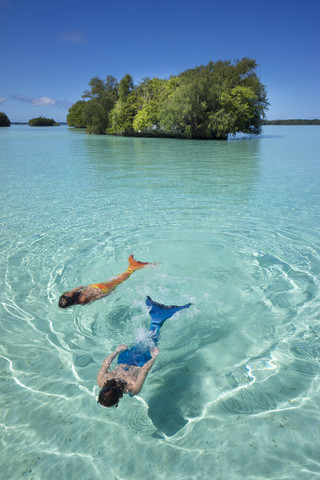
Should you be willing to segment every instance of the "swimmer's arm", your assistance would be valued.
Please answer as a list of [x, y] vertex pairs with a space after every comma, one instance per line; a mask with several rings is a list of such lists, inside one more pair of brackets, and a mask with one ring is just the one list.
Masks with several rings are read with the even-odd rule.
[[145, 364], [140, 368], [140, 371], [137, 377], [137, 379], [133, 384], [132, 388], [130, 388], [130, 393], [134, 395], [139, 393], [141, 390], [146, 377], [152, 366], [156, 358], [159, 353], [159, 349], [156, 347], [154, 347], [151, 352], [152, 358]]
[[108, 372], [112, 362], [117, 356], [120, 352], [127, 349], [127, 345], [119, 345], [114, 352], [107, 356], [103, 362], [99, 372], [97, 376], [97, 383], [100, 388], [102, 388], [106, 380], [106, 376]]

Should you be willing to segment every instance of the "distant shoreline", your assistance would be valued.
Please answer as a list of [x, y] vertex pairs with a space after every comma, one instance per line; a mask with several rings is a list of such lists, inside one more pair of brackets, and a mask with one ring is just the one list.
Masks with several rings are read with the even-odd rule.
[[[274, 126], [281, 125], [286, 125], [290, 126], [299, 125], [308, 125], [306, 126], [315, 125], [320, 125], [320, 119], [315, 119], [311, 120], [305, 119], [290, 119], [282, 120], [278, 119], [280, 120], [264, 120], [261, 125], [276, 125]], [[11, 125], [28, 125], [28, 122], [10, 122]], [[58, 121], [59, 125], [64, 125], [62, 126], [68, 125], [67, 122], [59, 122]], [[70, 127], [73, 128], [78, 128], [76, 127]]]
[[265, 120], [261, 123], [264, 125], [320, 125], [320, 120], [318, 119], [309, 120], [307, 119], [288, 119], [286, 120]]
[[[27, 122], [10, 122], [12, 126], [13, 125], [29, 125], [29, 123]], [[56, 122], [60, 124], [58, 125], [67, 125], [67, 122]]]

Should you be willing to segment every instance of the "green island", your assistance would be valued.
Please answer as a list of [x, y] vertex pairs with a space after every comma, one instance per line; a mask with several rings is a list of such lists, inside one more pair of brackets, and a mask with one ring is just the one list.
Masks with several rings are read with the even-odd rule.
[[116, 78], [110, 75], [104, 81], [94, 76], [89, 83], [90, 89], [84, 91], [82, 99], [72, 105], [67, 116], [67, 125], [78, 128], [86, 128], [86, 133], [152, 137], [169, 137], [193, 139], [227, 139], [229, 134], [234, 135], [239, 132], [256, 135], [260, 133], [268, 104], [265, 86], [261, 83], [256, 73], [257, 62], [253, 59], [244, 58], [234, 61], [221, 60], [189, 69], [168, 79], [146, 77], [138, 85], [134, 85], [131, 75], [127, 74], [118, 82]]
[[314, 119], [310, 120], [306, 119], [287, 119], [285, 120], [265, 120], [263, 121], [263, 125], [320, 125], [320, 119]]
[[4, 112], [0, 112], [0, 127], [10, 127], [11, 122], [10, 121], [6, 114]]
[[41, 116], [41, 117], [34, 118], [29, 120], [28, 125], [33, 126], [59, 126], [59, 123], [55, 122], [55, 120], [53, 119], [48, 118], [44, 117]]

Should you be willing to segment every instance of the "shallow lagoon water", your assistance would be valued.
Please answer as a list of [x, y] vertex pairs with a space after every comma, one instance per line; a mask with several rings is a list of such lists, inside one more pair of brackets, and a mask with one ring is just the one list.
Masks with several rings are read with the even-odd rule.
[[[1, 206], [1, 312], [0, 335], [2, 475], [5, 479], [168, 479], [314, 479], [320, 477], [320, 346], [320, 244], [319, 240], [320, 220], [320, 127], [266, 127], [258, 138], [237, 138], [224, 142], [89, 136], [66, 127], [46, 128], [15, 126], [0, 130]], [[105, 409], [97, 405], [96, 375], [104, 358], [119, 344], [133, 342], [148, 327], [147, 294], [160, 303], [179, 304], [193, 302], [193, 306], [168, 320], [162, 330], [160, 353], [138, 397], [122, 399], [117, 409]], [[129, 254], [133, 253], [138, 260], [160, 262], [159, 266], [136, 272], [109, 296], [90, 305], [62, 311], [56, 307], [60, 294], [73, 287], [106, 280], [126, 270]]]

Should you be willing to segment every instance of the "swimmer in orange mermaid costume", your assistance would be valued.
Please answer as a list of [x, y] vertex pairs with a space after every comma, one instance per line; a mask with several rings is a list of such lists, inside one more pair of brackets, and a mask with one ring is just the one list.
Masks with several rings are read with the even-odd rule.
[[147, 266], [156, 265], [151, 263], [136, 261], [131, 254], [128, 259], [129, 265], [126, 271], [106, 282], [98, 283], [87, 286], [80, 286], [68, 292], [66, 292], [59, 298], [59, 308], [66, 308], [73, 305], [84, 305], [92, 302], [93, 301], [104, 297], [111, 293], [116, 287], [130, 277], [135, 270], [141, 269]]

